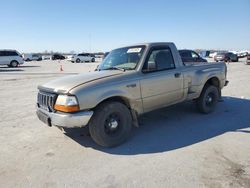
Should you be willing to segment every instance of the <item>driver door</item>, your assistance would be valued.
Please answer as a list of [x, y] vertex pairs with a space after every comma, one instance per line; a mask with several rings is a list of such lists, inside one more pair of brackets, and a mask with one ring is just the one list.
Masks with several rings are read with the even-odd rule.
[[152, 49], [147, 58], [143, 68], [143, 75], [140, 81], [141, 85], [141, 92], [144, 110], [146, 112], [175, 103], [182, 100], [184, 95], [183, 84], [183, 76], [181, 72], [175, 66], [174, 60], [171, 52], [170, 48], [166, 47], [161, 47], [163, 48], [158, 48]]

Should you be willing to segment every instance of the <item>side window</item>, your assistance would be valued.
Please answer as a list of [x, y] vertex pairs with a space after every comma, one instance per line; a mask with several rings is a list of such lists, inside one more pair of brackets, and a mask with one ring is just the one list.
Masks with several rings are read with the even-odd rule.
[[175, 66], [171, 51], [169, 48], [162, 48], [160, 49], [155, 49], [150, 52], [149, 56], [146, 61], [144, 65], [143, 70], [145, 72], [159, 71], [163, 70], [174, 69], [175, 67]]
[[191, 52], [192, 59], [193, 58], [198, 58], [199, 57], [198, 54], [194, 53], [196, 52]]
[[6, 52], [6, 56], [18, 56], [18, 54], [14, 51], [6, 51], [5, 54]]
[[10, 51], [5, 51], [5, 56], [10, 56]]
[[192, 56], [190, 52], [188, 51], [181, 51], [180, 54], [182, 58], [191, 58]]
[[5, 55], [6, 54], [2, 51], [0, 51], [0, 57]]

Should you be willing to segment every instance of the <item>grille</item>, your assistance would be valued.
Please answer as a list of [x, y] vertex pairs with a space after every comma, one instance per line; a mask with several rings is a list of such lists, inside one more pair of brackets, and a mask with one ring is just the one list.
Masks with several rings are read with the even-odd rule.
[[53, 111], [53, 107], [55, 103], [56, 97], [56, 95], [55, 94], [47, 93], [46, 93], [39, 91], [37, 98], [37, 103], [38, 107], [39, 107], [45, 110], [49, 111]]

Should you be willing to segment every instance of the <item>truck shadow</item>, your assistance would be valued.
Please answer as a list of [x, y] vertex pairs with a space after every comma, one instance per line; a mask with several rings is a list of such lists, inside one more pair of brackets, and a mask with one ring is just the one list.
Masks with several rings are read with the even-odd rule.
[[0, 72], [19, 72], [24, 71], [25, 68], [29, 68], [40, 67], [40, 66], [24, 65], [22, 65], [15, 68], [11, 67], [0, 67]]
[[11, 69], [5, 69], [7, 68], [4, 69], [3, 70], [1, 66], [0, 68], [0, 72], [20, 72], [25, 70], [17, 68]]
[[238, 134], [245, 134], [250, 133], [250, 107], [250, 100], [231, 97], [223, 97], [224, 101], [219, 103], [215, 112], [211, 114], [204, 115], [197, 112], [195, 105], [191, 102], [184, 103], [162, 109], [143, 115], [140, 119], [142, 125], [138, 128], [134, 128], [131, 136], [124, 144], [114, 148], [104, 148], [96, 145], [86, 133], [87, 132], [86, 128], [78, 129], [67, 129], [65, 134], [84, 147], [91, 147], [103, 152], [118, 155], [133, 155], [165, 152], [177, 149], [201, 142], [205, 141], [228, 132], [234, 132]]

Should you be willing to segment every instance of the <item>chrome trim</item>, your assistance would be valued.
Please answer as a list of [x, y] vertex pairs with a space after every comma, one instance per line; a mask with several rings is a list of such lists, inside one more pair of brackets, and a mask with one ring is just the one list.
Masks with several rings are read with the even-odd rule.
[[37, 101], [38, 107], [39, 107], [47, 111], [52, 111], [55, 103], [56, 101], [56, 99], [57, 95], [55, 94], [48, 93], [40, 91], [39, 90], [37, 97]]

